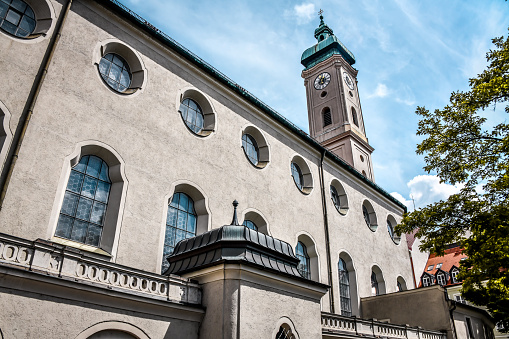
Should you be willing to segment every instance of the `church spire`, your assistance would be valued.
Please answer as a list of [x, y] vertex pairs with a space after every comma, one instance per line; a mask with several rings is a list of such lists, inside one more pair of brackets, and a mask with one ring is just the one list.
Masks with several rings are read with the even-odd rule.
[[334, 34], [332, 29], [324, 22], [323, 11], [320, 9], [320, 25], [315, 29], [314, 36], [318, 42], [313, 46], [304, 51], [301, 58], [301, 63], [307, 70], [318, 63], [327, 59], [335, 54], [339, 54], [352, 66], [355, 62], [355, 57], [346, 47]]

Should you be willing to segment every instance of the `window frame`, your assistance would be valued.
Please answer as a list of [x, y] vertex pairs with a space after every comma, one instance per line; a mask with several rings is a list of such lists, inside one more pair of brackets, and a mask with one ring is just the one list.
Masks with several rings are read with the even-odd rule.
[[[54, 236], [59, 238], [76, 242], [95, 247], [99, 247], [101, 237], [108, 210], [108, 205], [112, 182], [109, 178], [109, 168], [106, 162], [100, 157], [93, 155], [85, 155], [80, 158], [79, 162], [72, 167], [67, 186], [64, 194], [64, 198], [60, 212]], [[86, 233], [84, 241], [77, 240], [73, 235], [76, 223], [86, 223]], [[90, 201], [89, 214], [86, 218], [81, 217], [78, 210], [81, 205], [82, 201]], [[100, 228], [100, 233], [96, 243], [88, 243], [90, 230]], [[71, 197], [75, 197], [75, 203], [72, 211], [64, 210], [64, 205], [67, 196]], [[104, 206], [103, 214], [99, 221], [93, 221], [93, 216], [94, 210], [96, 206]], [[71, 176], [76, 177], [80, 176], [78, 192], [69, 187], [69, 183]], [[99, 169], [96, 176], [89, 172], [90, 165], [93, 158], [99, 161]], [[98, 189], [101, 182], [103, 186], [107, 185], [106, 196], [105, 201], [97, 197]], [[72, 224], [69, 230], [70, 234], [67, 236], [62, 233], [64, 227], [63, 219], [71, 219]], [[85, 183], [91, 181], [95, 182], [92, 196], [87, 194], [91, 190], [85, 191]], [[106, 168], [107, 173], [104, 173], [103, 168]], [[85, 167], [81, 170], [77, 166]], [[59, 233], [59, 224], [61, 226]]]
[[[300, 241], [298, 241], [298, 242], [295, 249], [295, 254], [298, 259], [299, 259], [299, 263], [297, 269], [301, 276], [306, 279], [311, 280], [311, 266], [310, 259], [306, 245]], [[302, 255], [297, 251], [300, 246], [302, 249]], [[302, 261], [304, 261], [303, 268], [300, 268], [301, 266]]]
[[[244, 133], [242, 136], [242, 147], [244, 151], [244, 153], [246, 157], [253, 166], [258, 167], [258, 165], [260, 161], [260, 156], [258, 144], [255, 138], [248, 133]], [[257, 156], [254, 158], [249, 154], [253, 154]]]
[[322, 110], [322, 128], [324, 128], [333, 125], [332, 117], [332, 113], [330, 108], [328, 107], [324, 107]]
[[[107, 257], [111, 260], [115, 260], [118, 247], [118, 243], [124, 210], [125, 201], [129, 182], [125, 173], [125, 164], [121, 156], [111, 146], [95, 140], [89, 140], [78, 143], [74, 151], [65, 158], [58, 184], [49, 222], [47, 234], [47, 238], [55, 242], [87, 251], [96, 253]], [[112, 182], [108, 204], [108, 211], [105, 217], [100, 245], [97, 247], [91, 246], [68, 240], [55, 237], [55, 233], [57, 224], [65, 193], [72, 167], [85, 155], [95, 155], [103, 159], [107, 164], [109, 168], [109, 177]]]
[[[177, 92], [175, 104], [176, 112], [179, 116], [181, 122], [182, 121], [192, 136], [199, 138], [204, 138], [212, 135], [215, 131], [217, 122], [216, 119], [217, 115], [211, 101], [207, 95], [201, 91], [193, 87], [186, 87]], [[189, 128], [183, 119], [182, 115], [180, 111], [180, 104], [186, 99], [191, 99], [198, 104], [201, 109], [203, 116], [203, 126], [202, 130], [198, 133], [196, 133]]]
[[377, 217], [374, 209], [372, 205], [368, 200], [364, 200], [362, 204], [362, 212], [364, 219], [365, 223], [369, 229], [373, 232], [376, 232], [377, 228], [378, 228]]
[[[435, 275], [436, 277], [436, 281], [438, 285], [443, 286], [447, 285], [447, 276], [445, 272], [439, 269], [438, 270]], [[443, 280], [443, 283], [440, 281]]]
[[46, 38], [49, 32], [53, 28], [56, 21], [55, 18], [56, 18], [55, 11], [50, 1], [44, 0], [22, 0], [30, 7], [34, 13], [35, 19], [35, 28], [27, 37], [23, 37], [17, 36], [0, 28], [0, 31], [10, 38], [17, 41], [25, 43], [34, 43]]
[[[311, 173], [310, 168], [306, 161], [299, 155], [294, 155], [290, 162], [290, 174], [295, 185], [302, 194], [308, 195], [312, 192], [313, 188], [313, 177]], [[299, 167], [302, 178], [301, 187], [296, 183], [293, 173], [293, 163]]]
[[[131, 69], [128, 62], [120, 55], [113, 52], [111, 52], [104, 55], [101, 59], [98, 66], [99, 72], [104, 83], [112, 90], [120, 94], [130, 94], [130, 88], [132, 81], [132, 74]], [[120, 80], [113, 79], [106, 74], [101, 71], [101, 65], [105, 64], [107, 62], [108, 70], [108, 74], [110, 73], [112, 65], [121, 66], [120, 74], [122, 77], [124, 69], [126, 71], [129, 77], [129, 82], [127, 86], [122, 85]], [[115, 88], [108, 80], [110, 79], [117, 84], [117, 88], [120, 84], [121, 85], [126, 88], [122, 90]], [[122, 65], [119, 65], [113, 61], [116, 57]], [[106, 57], [110, 55], [112, 60], [110, 60]]]
[[393, 244], [399, 245], [401, 242], [401, 236], [399, 236], [396, 234], [394, 229], [397, 224], [397, 222], [394, 216], [390, 214], [389, 214], [386, 219], [388, 232], [392, 241], [395, 243]]
[[245, 219], [242, 224], [244, 226], [245, 226], [250, 229], [258, 232], [258, 227], [255, 222], [252, 221], [248, 219]]
[[371, 276], [370, 281], [371, 279], [371, 292], [372, 296], [376, 296], [380, 295], [380, 290], [378, 281], [376, 273], [372, 270]]
[[[252, 125], [246, 125], [241, 131], [240, 145], [242, 149], [244, 154], [248, 160], [250, 164], [254, 166], [257, 169], [265, 169], [270, 162], [270, 148], [264, 135], [258, 128]], [[243, 139], [246, 134], [250, 136], [257, 144], [258, 162], [255, 164], [251, 161], [245, 150], [244, 145]]]
[[352, 121], [357, 128], [360, 128], [358, 117], [358, 115], [356, 109], [352, 106], [350, 112], [351, 110]]
[[[161, 269], [162, 275], [169, 268], [169, 264], [166, 258], [173, 253], [173, 251], [179, 241], [196, 236], [198, 228], [197, 226], [198, 220], [198, 215], [196, 212], [194, 199], [184, 192], [175, 192], [169, 201], [167, 209], [166, 227], [163, 251], [163, 257], [161, 265]], [[174, 233], [174, 241], [173, 246], [167, 244], [168, 234], [170, 228], [170, 232]], [[183, 213], [185, 217], [185, 229], [178, 227], [180, 217]], [[182, 197], [186, 197], [188, 206], [185, 209], [181, 207], [181, 201]], [[169, 224], [170, 214], [175, 214], [175, 225]], [[180, 239], [176, 236], [179, 231], [184, 232], [185, 237]], [[189, 222], [193, 220], [194, 218], [194, 231], [189, 229]], [[175, 202], [175, 198], [178, 198], [178, 202]], [[171, 246], [171, 251], [167, 250]], [[193, 219], [189, 217], [193, 215]], [[192, 201], [192, 206], [190, 205]]]
[[457, 267], [453, 266], [450, 271], [451, 281], [453, 283], [458, 283], [460, 282], [458, 278], [457, 280], [457, 277], [460, 272], [460, 271]]
[[[200, 105], [192, 98], [186, 97], [181, 102], [178, 110], [184, 124], [190, 132], [198, 136], [202, 136], [202, 132], [204, 131], [204, 116], [203, 111]], [[195, 123], [199, 115], [202, 122], [200, 126], [197, 125], [188, 120], [189, 114], [189, 110], [195, 111]], [[196, 109], [194, 109], [188, 104], [185, 103], [193, 103], [196, 105]], [[197, 132], [193, 127], [200, 128]], [[183, 106], [187, 108], [185, 112], [183, 110]], [[184, 112], [186, 116], [184, 118]]]
[[353, 313], [352, 308], [352, 299], [350, 282], [349, 273], [346, 262], [341, 258], [339, 258], [338, 265], [339, 292], [340, 300], [340, 305], [341, 315], [348, 316], [352, 316]]
[[[344, 216], [348, 213], [349, 209], [348, 197], [344, 188], [342, 184], [336, 179], [332, 179], [329, 186], [329, 192], [331, 200], [334, 206], [340, 215]], [[332, 190], [333, 190], [335, 190], [336, 196], [335, 198]]]
[[[106, 39], [95, 46], [93, 53], [93, 63], [97, 69], [97, 76], [108, 90], [112, 93], [123, 96], [134, 96], [144, 91], [147, 83], [147, 72], [140, 54], [132, 48], [121, 41], [117, 39]], [[125, 91], [121, 92], [113, 88], [106, 82], [99, 69], [102, 58], [109, 54], [115, 54], [124, 59], [129, 66], [131, 75], [131, 82], [129, 87]]]
[[0, 100], [0, 172], [2, 171], [7, 155], [11, 142], [13, 136], [10, 127], [10, 121], [11, 115], [9, 111], [5, 106]]

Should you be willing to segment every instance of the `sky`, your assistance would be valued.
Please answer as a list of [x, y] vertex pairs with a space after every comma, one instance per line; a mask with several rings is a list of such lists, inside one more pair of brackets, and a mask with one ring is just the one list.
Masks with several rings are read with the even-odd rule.
[[[121, 0], [125, 5], [259, 98], [305, 131], [309, 132], [305, 89], [301, 75], [303, 67], [300, 63], [302, 52], [316, 43], [313, 34], [319, 23], [318, 11], [322, 9], [325, 22], [339, 39], [355, 56], [356, 62], [353, 66], [359, 71], [357, 79], [366, 132], [370, 145], [375, 148], [372, 158], [376, 183], [404, 203], [411, 210], [448, 197], [462, 187], [441, 183], [436, 175], [424, 171], [424, 156], [415, 154], [416, 146], [423, 138], [416, 135], [418, 117], [415, 113], [417, 106], [425, 106], [429, 111], [447, 106], [451, 92], [468, 90], [468, 79], [482, 72], [487, 64], [485, 55], [493, 46], [490, 39], [500, 36], [507, 36], [509, 24], [509, 3], [501, 0], [393, 0], [247, 1], [229, 1]], [[505, 119], [502, 106], [482, 112], [488, 117], [488, 125]]]

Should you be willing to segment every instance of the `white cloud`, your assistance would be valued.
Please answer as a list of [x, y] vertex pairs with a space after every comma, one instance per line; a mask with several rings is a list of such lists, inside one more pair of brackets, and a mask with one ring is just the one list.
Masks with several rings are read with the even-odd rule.
[[386, 96], [390, 93], [390, 91], [385, 84], [381, 83], [379, 83], [376, 88], [374, 92], [370, 95], [368, 95], [369, 98], [373, 98], [378, 97], [382, 98]]
[[414, 204], [416, 208], [422, 207], [438, 201], [447, 199], [450, 195], [458, 193], [464, 185], [459, 184], [454, 186], [446, 183], [440, 183], [440, 178], [435, 175], [418, 175], [409, 181], [406, 185], [410, 188], [409, 200], [396, 191], [390, 194], [407, 206], [408, 210], [413, 210]]
[[310, 22], [315, 16], [317, 12], [314, 4], [310, 3], [303, 3], [299, 5], [295, 5], [293, 9], [293, 13], [292, 13], [297, 19], [298, 24], [304, 24]]
[[409, 106], [413, 106], [415, 104], [415, 100], [409, 99], [396, 98], [396, 101], [400, 103], [402, 103]]

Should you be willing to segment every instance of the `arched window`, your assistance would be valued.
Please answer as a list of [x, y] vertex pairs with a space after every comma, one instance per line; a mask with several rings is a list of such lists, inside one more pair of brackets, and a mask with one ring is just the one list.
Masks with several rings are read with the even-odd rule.
[[297, 268], [299, 272], [303, 277], [307, 279], [311, 279], [310, 264], [310, 258], [307, 252], [307, 248], [306, 247], [303, 243], [299, 241], [297, 244], [295, 252], [297, 257], [300, 261]]
[[330, 108], [326, 107], [325, 107], [322, 112], [323, 122], [323, 127], [325, 127], [332, 124], [332, 120]]
[[244, 150], [245, 154], [249, 160], [253, 165], [257, 166], [259, 161], [259, 151], [257, 143], [255, 139], [250, 135], [246, 133], [242, 135], [242, 146]]
[[107, 208], [111, 185], [108, 165], [101, 158], [92, 155], [82, 156], [79, 162], [71, 170], [61, 209], [55, 234], [55, 236], [72, 240], [78, 242], [93, 246], [99, 246]]
[[197, 221], [197, 214], [194, 207], [194, 201], [186, 193], [175, 193], [170, 202], [168, 208], [166, 222], [166, 229], [164, 243], [162, 268], [161, 272], [165, 272], [169, 265], [166, 259], [173, 251], [178, 242], [184, 239], [193, 237], [196, 235]]
[[371, 285], [372, 295], [375, 296], [380, 295], [379, 287], [377, 279], [377, 277], [374, 271], [372, 271], [371, 278]]
[[346, 264], [344, 260], [340, 258], [338, 263], [339, 283], [340, 296], [341, 314], [345, 316], [352, 316], [352, 312], [350, 292], [349, 272], [348, 272]]
[[204, 115], [201, 108], [197, 102], [189, 98], [185, 98], [180, 105], [179, 110], [183, 119], [187, 126], [193, 133], [198, 134], [203, 131], [204, 125]]
[[359, 127], [358, 116], [357, 118], [357, 113], [354, 107], [351, 107], [352, 120], [354, 124], [358, 127]]
[[103, 79], [109, 87], [118, 92], [123, 93], [128, 89], [131, 85], [132, 74], [129, 66], [126, 60], [119, 55], [114, 53], [108, 53], [102, 57], [99, 66], [99, 71]]
[[400, 275], [397, 279], [397, 291], [403, 291], [407, 290], [406, 282]]
[[15, 0], [11, 2], [10, 0], [0, 0], [0, 28], [4, 31], [17, 37], [23, 38], [27, 38], [33, 33], [36, 26], [36, 18], [33, 10], [24, 0]]
[[295, 183], [299, 189], [300, 190], [302, 191], [303, 187], [303, 177], [302, 172], [299, 166], [294, 162], [292, 162], [291, 165], [291, 172]]
[[286, 324], [282, 324], [279, 329], [275, 337], [275, 339], [295, 339], [295, 335], [292, 332], [290, 326], [289, 326]]
[[258, 231], [258, 228], [254, 222], [250, 220], [244, 220], [243, 225], [253, 230]]

